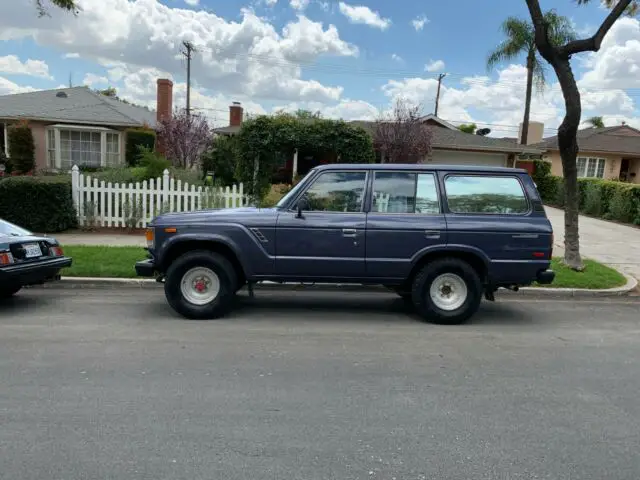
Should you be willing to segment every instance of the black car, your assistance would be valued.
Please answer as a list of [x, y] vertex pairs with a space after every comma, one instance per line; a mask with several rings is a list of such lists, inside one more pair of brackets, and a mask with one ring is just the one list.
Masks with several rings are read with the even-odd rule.
[[72, 259], [64, 256], [62, 249], [54, 238], [36, 236], [32, 233], [7, 221], [0, 219], [0, 300], [11, 296], [18, 292], [23, 286], [36, 285], [61, 278], [59, 273], [62, 268], [71, 266]]

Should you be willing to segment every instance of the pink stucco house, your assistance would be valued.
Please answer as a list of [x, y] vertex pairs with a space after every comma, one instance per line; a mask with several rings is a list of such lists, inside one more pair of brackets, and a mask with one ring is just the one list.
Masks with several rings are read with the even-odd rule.
[[83, 167], [110, 167], [125, 164], [125, 132], [127, 128], [145, 126], [154, 127], [159, 119], [170, 117], [172, 111], [173, 83], [166, 79], [157, 79], [157, 103], [155, 111], [146, 108], [128, 104], [114, 98], [99, 94], [86, 87], [77, 87], [38, 91], [0, 96], [0, 146], [8, 156], [7, 127], [16, 121], [27, 120], [32, 130], [36, 149], [36, 170], [69, 170], [74, 164]]

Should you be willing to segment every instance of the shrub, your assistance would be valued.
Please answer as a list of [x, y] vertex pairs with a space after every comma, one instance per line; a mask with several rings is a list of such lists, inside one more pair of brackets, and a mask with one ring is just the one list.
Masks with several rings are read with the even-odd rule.
[[215, 179], [219, 179], [222, 184], [227, 185], [231, 185], [237, 182], [235, 175], [237, 160], [239, 156], [238, 143], [237, 137], [234, 136], [230, 137], [221, 136], [216, 138], [212, 146], [201, 158], [203, 174], [206, 175], [208, 171], [213, 171]]
[[622, 184], [619, 188], [616, 189], [610, 201], [609, 208], [606, 218], [626, 223], [631, 223], [635, 220], [638, 213], [637, 206], [637, 200], [634, 196], [634, 187]]
[[77, 219], [72, 197], [71, 184], [68, 177], [63, 176], [59, 177], [16, 177], [8, 178], [0, 182], [0, 217], [29, 230], [41, 233], [51, 233], [64, 231], [77, 225]]
[[22, 121], [9, 127], [8, 132], [8, 144], [11, 169], [13, 173], [25, 173], [32, 172], [35, 166], [35, 146], [33, 136], [31, 129], [26, 121]]
[[165, 169], [169, 169], [171, 167], [171, 163], [163, 156], [151, 150], [144, 146], [139, 146], [139, 162], [140, 166], [145, 168], [146, 172], [146, 179], [162, 177]]
[[126, 161], [129, 166], [138, 166], [140, 159], [140, 147], [146, 148], [148, 150], [153, 151], [155, 147], [156, 137], [155, 131], [149, 128], [141, 127], [139, 128], [133, 128], [125, 130], [126, 136], [125, 157]]
[[544, 202], [550, 203], [556, 197], [557, 182], [555, 177], [551, 175], [551, 166], [550, 162], [539, 160], [534, 160], [534, 169], [532, 177]]
[[264, 208], [269, 208], [275, 206], [280, 199], [287, 193], [292, 189], [291, 185], [285, 184], [277, 184], [271, 186], [270, 190], [260, 203], [260, 206]]
[[589, 215], [599, 216], [603, 214], [604, 212], [602, 201], [602, 184], [599, 182], [585, 182], [584, 203], [582, 206], [582, 210]]

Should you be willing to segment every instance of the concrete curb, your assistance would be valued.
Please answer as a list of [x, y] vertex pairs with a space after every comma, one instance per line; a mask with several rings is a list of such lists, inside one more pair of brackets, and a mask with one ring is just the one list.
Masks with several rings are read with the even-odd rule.
[[[541, 296], [598, 297], [612, 297], [625, 295], [638, 287], [638, 281], [629, 275], [623, 274], [628, 282], [623, 286], [610, 289], [600, 289], [596, 290], [588, 289], [522, 287], [517, 293], [502, 289], [498, 293], [509, 295], [513, 294]], [[85, 277], [63, 277], [60, 281], [46, 284], [45, 288], [81, 289], [96, 288], [114, 289], [128, 286], [143, 289], [159, 289], [164, 285], [152, 279], [89, 278]], [[310, 289], [318, 291], [351, 291], [370, 292], [381, 291], [388, 292], [389, 290], [379, 285], [341, 284], [333, 284], [319, 283], [313, 284], [262, 282], [255, 286], [259, 289], [268, 289], [288, 291], [305, 290]]]

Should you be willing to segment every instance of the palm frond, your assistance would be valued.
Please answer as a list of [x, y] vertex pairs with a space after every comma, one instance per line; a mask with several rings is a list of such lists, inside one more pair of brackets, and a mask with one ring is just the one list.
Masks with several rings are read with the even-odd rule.
[[[625, 11], [625, 15], [631, 16], [635, 16], [640, 10], [640, 2], [637, 0], [633, 0], [629, 5]], [[602, 5], [609, 9], [613, 8], [618, 4], [619, 0], [599, 0]], [[578, 5], [584, 5], [588, 4], [593, 3], [592, 0], [576, 0]]]

